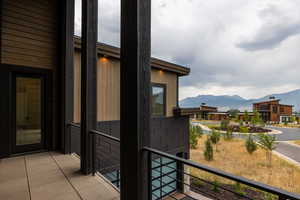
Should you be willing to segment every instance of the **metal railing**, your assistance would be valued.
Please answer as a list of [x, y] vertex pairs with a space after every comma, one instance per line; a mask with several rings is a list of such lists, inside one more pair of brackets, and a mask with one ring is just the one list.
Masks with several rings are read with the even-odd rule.
[[[144, 147], [143, 149], [148, 155], [148, 159], [150, 164], [149, 169], [151, 167], [149, 189], [150, 193], [149, 195], [152, 200], [161, 199], [165, 198], [166, 196], [170, 199], [183, 199], [182, 195], [184, 195], [186, 199], [199, 199], [194, 194], [199, 194], [212, 199], [218, 199], [222, 200], [226, 199], [230, 200], [239, 199], [284, 200], [300, 200], [300, 195], [288, 192], [284, 190], [238, 176], [216, 169], [199, 164], [190, 160], [185, 159], [148, 147]], [[214, 175], [214, 181], [209, 179]]]
[[92, 144], [92, 172], [94, 176], [97, 172], [99, 173], [105, 177], [113, 184], [118, 188], [120, 188], [120, 139], [110, 135], [104, 133], [97, 130], [91, 130], [90, 132], [92, 140], [91, 142]]
[[[167, 197], [170, 199], [203, 199], [194, 195], [197, 194], [211, 199], [228, 200], [242, 199], [273, 200], [300, 200], [300, 195], [288, 192], [284, 190], [238, 176], [185, 159], [148, 147], [144, 147], [143, 150], [148, 156], [149, 184], [149, 200], [165, 199]], [[92, 158], [92, 171], [94, 175], [97, 171], [113, 183], [116, 187], [120, 188], [120, 139], [96, 130], [91, 130]], [[69, 126], [80, 128], [80, 124], [70, 123]]]
[[[113, 184], [118, 188], [120, 187], [120, 152], [119, 154], [120, 146], [120, 139], [102, 132], [97, 130], [90, 130], [89, 132], [91, 136], [92, 154], [92, 172], [94, 176], [98, 172], [106, 178]], [[80, 151], [80, 135], [69, 133], [77, 137], [73, 145], [76, 147], [72, 148], [77, 150], [76, 152], [79, 156], [80, 152], [78, 149], [78, 147]], [[80, 129], [80, 124], [74, 123], [69, 123], [68, 126], [70, 132], [72, 127]]]

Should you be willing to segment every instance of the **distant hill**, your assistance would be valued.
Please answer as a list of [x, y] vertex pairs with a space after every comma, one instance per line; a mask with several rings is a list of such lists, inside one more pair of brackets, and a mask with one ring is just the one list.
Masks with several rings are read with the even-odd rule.
[[276, 94], [271, 94], [266, 96], [262, 98], [254, 99], [245, 99], [237, 95], [229, 96], [231, 95], [222, 95], [218, 96], [212, 95], [199, 95], [195, 97], [192, 97], [186, 98], [180, 101], [179, 105], [182, 107], [198, 107], [202, 104], [200, 103], [205, 103], [210, 106], [214, 106], [218, 107], [220, 111], [226, 111], [230, 109], [238, 109], [242, 111], [245, 110], [252, 111], [252, 104], [256, 102], [264, 101], [269, 100], [270, 95], [271, 96], [275, 96], [277, 100], [278, 99], [282, 99], [280, 103], [285, 104], [294, 105], [294, 111], [299, 111], [300, 109], [300, 89], [298, 89], [286, 93]]

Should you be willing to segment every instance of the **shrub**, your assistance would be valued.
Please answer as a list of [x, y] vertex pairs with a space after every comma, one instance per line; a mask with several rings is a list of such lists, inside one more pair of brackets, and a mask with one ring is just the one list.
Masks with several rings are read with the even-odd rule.
[[199, 126], [195, 126], [193, 127], [195, 132], [198, 136], [198, 137], [202, 137], [203, 133], [202, 128]]
[[241, 120], [238, 121], [238, 122], [240, 126], [243, 126], [244, 124], [245, 123]]
[[239, 132], [242, 133], [248, 133], [249, 132], [249, 128], [245, 126], [240, 126], [239, 128]]
[[216, 146], [216, 152], [217, 150], [217, 145], [220, 140], [221, 136], [220, 132], [215, 130], [212, 130], [212, 133], [210, 139], [212, 143]]
[[223, 134], [224, 140], [228, 141], [233, 139], [233, 131], [232, 130], [228, 128], [226, 132]]
[[246, 148], [248, 153], [251, 154], [257, 150], [257, 145], [254, 140], [253, 141], [252, 135], [249, 135], [245, 143]]
[[230, 121], [226, 119], [225, 119], [221, 121], [220, 128], [222, 130], [227, 130], [229, 126]]
[[201, 188], [199, 187], [204, 187], [205, 183], [204, 185], [204, 182], [197, 178], [192, 178], [191, 182], [192, 180], [192, 185], [193, 183], [196, 187]]
[[277, 196], [269, 193], [264, 193], [264, 200], [278, 200]]
[[196, 149], [198, 144], [198, 138], [201, 137], [202, 137], [203, 133], [201, 128], [200, 126], [196, 126], [190, 125], [190, 145], [192, 149]]
[[212, 161], [214, 156], [213, 152], [213, 148], [212, 143], [210, 138], [208, 138], [205, 143], [205, 147], [204, 156], [207, 161]]
[[245, 192], [244, 192], [242, 187], [240, 183], [239, 182], [235, 182], [237, 183], [234, 185], [234, 188], [235, 192], [241, 195], [245, 195]]
[[219, 180], [214, 180], [213, 185], [213, 191], [216, 192], [220, 192], [219, 188], [220, 184], [218, 181]]

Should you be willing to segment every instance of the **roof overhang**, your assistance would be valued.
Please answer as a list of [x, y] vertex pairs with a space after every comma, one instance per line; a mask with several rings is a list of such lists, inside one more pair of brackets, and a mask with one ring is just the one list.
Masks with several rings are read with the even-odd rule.
[[[191, 70], [187, 67], [168, 62], [155, 58], [151, 58], [151, 64], [152, 68], [155, 68], [159, 70], [163, 70], [175, 73], [179, 76], [184, 76], [189, 75], [190, 71]], [[98, 55], [101, 55], [118, 59], [120, 59], [120, 48], [105, 44], [101, 43], [97, 43], [97, 49]], [[75, 49], [79, 51], [81, 50], [81, 38], [76, 36], [74, 37], [75, 45]]]

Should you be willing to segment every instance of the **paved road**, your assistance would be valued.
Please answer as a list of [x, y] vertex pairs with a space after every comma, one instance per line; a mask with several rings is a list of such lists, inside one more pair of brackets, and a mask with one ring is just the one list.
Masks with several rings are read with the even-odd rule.
[[285, 142], [279, 142], [277, 146], [276, 151], [293, 160], [299, 163], [300, 165], [300, 147], [298, 147], [294, 145], [289, 144]]
[[281, 131], [283, 133], [281, 134], [276, 135], [277, 140], [280, 141], [285, 141], [296, 140], [300, 140], [300, 128], [282, 128], [274, 127], [270, 127], [270, 128]]

